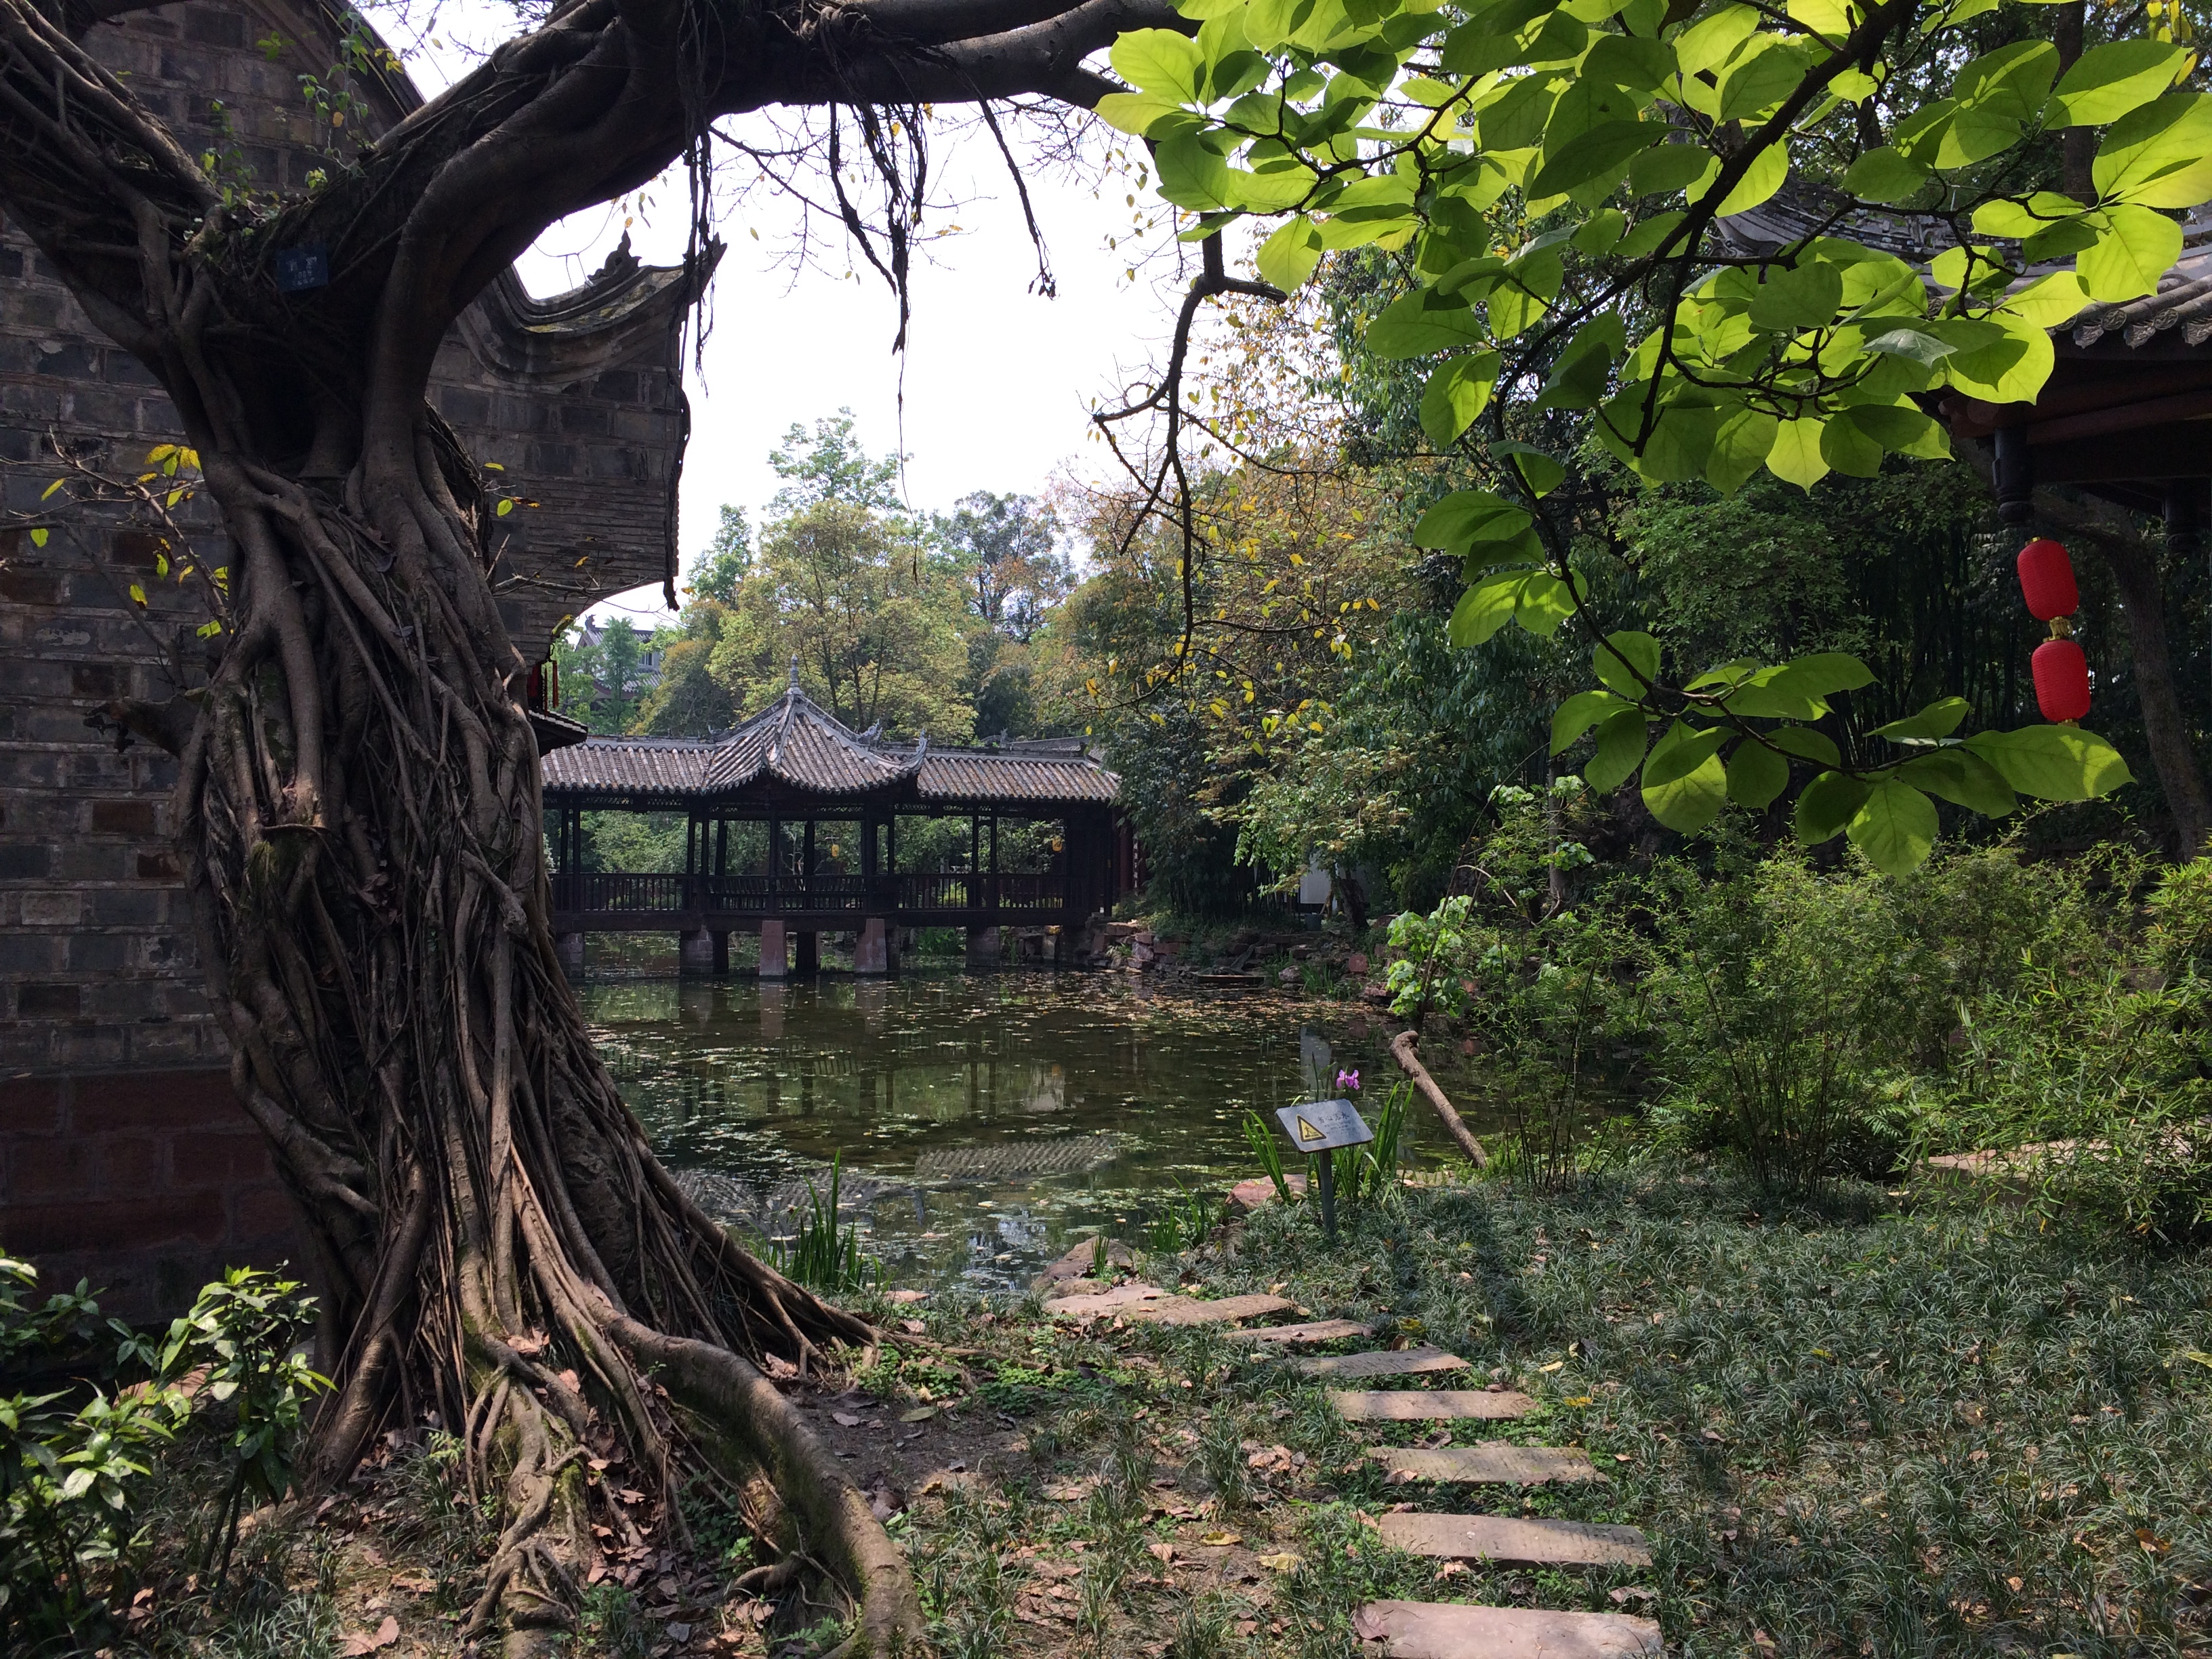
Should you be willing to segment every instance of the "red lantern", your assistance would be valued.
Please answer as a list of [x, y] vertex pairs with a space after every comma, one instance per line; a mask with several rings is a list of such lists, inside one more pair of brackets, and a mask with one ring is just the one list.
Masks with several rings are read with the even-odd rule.
[[2053, 638], [2040, 645], [2033, 654], [2032, 670], [2039, 707], [2045, 720], [2053, 723], [2079, 720], [2089, 712], [2091, 697], [2087, 665], [2081, 647], [2071, 638]]
[[2078, 589], [2067, 552], [2060, 543], [2045, 538], [2029, 541], [2017, 556], [2016, 569], [2028, 610], [2037, 619], [2047, 622], [2059, 617], [2070, 616], [2079, 610]]

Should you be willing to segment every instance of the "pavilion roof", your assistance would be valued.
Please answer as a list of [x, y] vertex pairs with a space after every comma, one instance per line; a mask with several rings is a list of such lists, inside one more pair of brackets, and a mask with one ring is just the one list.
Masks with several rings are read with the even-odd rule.
[[599, 737], [544, 756], [544, 786], [547, 799], [617, 795], [680, 804], [732, 802], [775, 786], [829, 798], [878, 796], [927, 801], [1112, 802], [1118, 794], [1118, 779], [1074, 739], [1017, 742], [984, 749], [932, 749], [926, 734], [910, 744], [882, 740], [874, 732], [855, 732], [800, 690], [795, 679], [781, 696], [728, 732], [708, 738]]

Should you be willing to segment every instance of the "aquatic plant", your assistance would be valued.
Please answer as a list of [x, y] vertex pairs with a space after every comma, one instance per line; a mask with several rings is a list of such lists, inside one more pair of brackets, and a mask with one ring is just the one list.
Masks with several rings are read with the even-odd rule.
[[1287, 1181], [1281, 1147], [1274, 1130], [1255, 1111], [1247, 1109], [1242, 1124], [1245, 1139], [1263, 1174], [1270, 1180], [1278, 1200], [1287, 1203], [1295, 1198]]
[[791, 1242], [769, 1241], [769, 1254], [779, 1271], [803, 1284], [835, 1294], [864, 1290], [881, 1278], [881, 1261], [861, 1252], [857, 1229], [842, 1224], [839, 1206], [842, 1181], [842, 1154], [833, 1155], [827, 1200], [807, 1181], [808, 1207], [799, 1215], [798, 1231]]

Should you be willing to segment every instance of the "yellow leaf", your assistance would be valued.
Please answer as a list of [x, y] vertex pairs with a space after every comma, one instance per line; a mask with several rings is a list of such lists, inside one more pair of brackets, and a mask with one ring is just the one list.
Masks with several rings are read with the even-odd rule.
[[132, 583], [128, 589], [130, 596], [136, 604], [143, 606], [147, 604], [146, 594], [139, 584]]
[[1563, 1369], [1565, 1362], [1562, 1360], [1550, 1363], [1539, 1368], [1540, 1372], [1546, 1374], [1554, 1373]]

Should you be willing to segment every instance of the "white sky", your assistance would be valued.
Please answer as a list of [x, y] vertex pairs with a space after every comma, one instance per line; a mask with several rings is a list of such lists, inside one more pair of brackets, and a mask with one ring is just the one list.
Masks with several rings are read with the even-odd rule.
[[[715, 276], [703, 373], [686, 362], [693, 425], [681, 490], [681, 546], [687, 569], [712, 536], [724, 502], [748, 507], [756, 525], [779, 483], [766, 459], [788, 428], [850, 407], [871, 454], [903, 449], [908, 505], [944, 509], [970, 490], [1040, 493], [1063, 466], [1080, 478], [1106, 477], [1112, 459], [1089, 435], [1091, 404], [1108, 404], [1158, 356], [1171, 327], [1179, 282], [1165, 259], [1129, 278], [1132, 181], [1032, 178], [1029, 190], [1059, 287], [1054, 300], [1029, 292], [1036, 268], [1017, 196], [996, 150], [981, 133], [933, 159], [931, 241], [915, 264], [912, 321], [903, 360], [890, 354], [897, 313], [889, 287], [854, 254], [860, 275], [844, 277], [845, 240], [817, 224], [816, 267], [795, 270], [779, 260], [798, 224], [798, 209], [758, 190], [720, 228], [727, 248]], [[418, 34], [383, 8], [375, 20], [428, 96], [471, 64], [456, 36], [486, 46], [512, 30], [513, 15], [490, 0], [451, 0]], [[518, 267], [527, 287], [539, 295], [571, 287], [597, 267], [624, 229], [619, 204], [556, 224]], [[677, 263], [685, 239], [684, 184], [675, 175], [648, 191], [630, 231], [634, 250], [649, 263]], [[656, 586], [594, 608], [594, 615], [629, 612], [646, 626], [667, 618]]]

